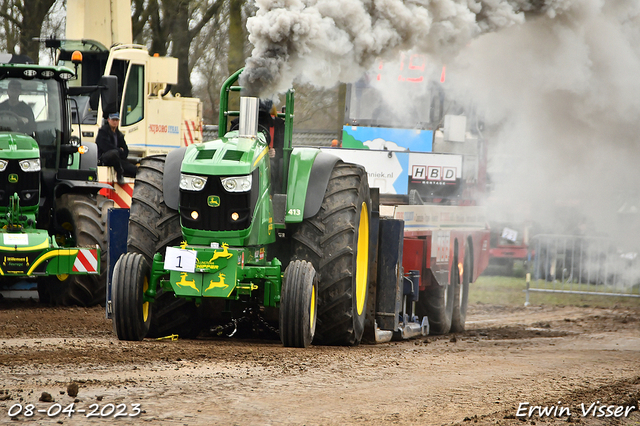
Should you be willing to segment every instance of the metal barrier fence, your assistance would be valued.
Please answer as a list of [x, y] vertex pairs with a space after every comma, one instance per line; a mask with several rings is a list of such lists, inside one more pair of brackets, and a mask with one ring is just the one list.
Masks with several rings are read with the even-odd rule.
[[640, 257], [636, 252], [627, 253], [619, 251], [610, 239], [597, 237], [554, 235], [538, 235], [533, 237], [529, 247], [529, 271], [527, 275], [526, 300], [525, 305], [529, 304], [530, 292], [559, 293], [640, 298]]

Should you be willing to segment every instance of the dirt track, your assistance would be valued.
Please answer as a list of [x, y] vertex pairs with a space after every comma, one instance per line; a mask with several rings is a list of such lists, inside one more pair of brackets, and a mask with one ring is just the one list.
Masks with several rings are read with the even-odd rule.
[[[312, 347], [306, 350], [282, 348], [277, 341], [218, 339], [163, 341], [148, 340], [139, 343], [117, 341], [102, 308], [50, 308], [31, 303], [11, 303], [0, 301], [0, 416], [0, 424], [114, 424], [113, 416], [86, 418], [92, 404], [108, 413], [113, 403], [132, 414], [134, 404], [140, 404], [141, 414], [134, 418], [117, 418], [118, 424], [174, 424], [178, 425], [249, 424], [372, 424], [379, 425], [402, 424], [429, 425], [452, 424], [523, 424], [516, 414], [519, 404], [568, 407], [572, 415], [558, 418], [533, 416], [526, 424], [564, 424], [568, 421], [584, 424], [640, 424], [638, 410], [616, 420], [582, 417], [580, 403], [588, 407], [594, 402], [638, 407], [640, 396], [640, 309], [556, 308], [547, 307], [511, 308], [482, 305], [470, 306], [467, 331], [460, 335], [355, 347]], [[64, 408], [75, 401], [74, 409], [88, 409], [87, 413], [50, 417], [44, 412], [10, 419], [8, 411], [17, 404], [35, 404], [35, 409], [55, 411], [57, 402]], [[75, 399], [66, 393], [68, 384], [78, 382], [80, 391]], [[50, 393], [55, 402], [39, 402], [42, 391]]]

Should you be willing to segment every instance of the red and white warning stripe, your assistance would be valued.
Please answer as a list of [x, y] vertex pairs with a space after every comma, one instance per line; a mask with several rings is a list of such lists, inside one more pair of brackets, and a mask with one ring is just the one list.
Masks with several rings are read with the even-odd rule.
[[98, 258], [96, 249], [79, 249], [76, 259], [73, 266], [73, 272], [84, 272], [93, 273], [97, 272], [98, 264]]
[[98, 169], [98, 179], [100, 183], [109, 184], [115, 189], [101, 189], [99, 194], [113, 200], [115, 208], [129, 208], [131, 204], [131, 201], [135, 180], [132, 178], [125, 177], [123, 186], [117, 183], [115, 171], [109, 167], [100, 166]]
[[99, 192], [114, 202], [114, 207], [119, 208], [130, 208], [134, 184], [134, 180], [131, 178], [125, 178], [125, 182], [122, 186], [114, 182], [109, 182], [114, 188], [114, 190], [104, 189]]
[[183, 135], [183, 140], [184, 146], [188, 146], [194, 143], [198, 142], [201, 137], [197, 137], [199, 133], [201, 136], [201, 129], [199, 125], [195, 121], [191, 120], [184, 120], [185, 128]]

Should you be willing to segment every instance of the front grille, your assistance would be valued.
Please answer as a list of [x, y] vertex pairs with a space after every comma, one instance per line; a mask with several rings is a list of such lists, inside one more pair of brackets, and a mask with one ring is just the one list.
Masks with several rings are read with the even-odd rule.
[[[39, 201], [40, 172], [24, 172], [20, 167], [18, 160], [10, 160], [5, 170], [0, 173], [0, 207], [8, 207], [10, 197], [17, 192], [20, 198], [20, 206], [25, 207], [29, 207], [37, 205]], [[14, 182], [15, 178], [10, 181], [10, 176], [17, 176], [17, 181]]]
[[[183, 227], [212, 231], [234, 231], [247, 229], [250, 225], [252, 220], [259, 187], [259, 172], [257, 168], [253, 173], [252, 180], [252, 189], [247, 193], [238, 192], [230, 193], [223, 189], [221, 179], [228, 176], [209, 176], [204, 189], [200, 191], [190, 191], [180, 190], [180, 202], [181, 222]], [[210, 197], [218, 197], [215, 203], [209, 203]], [[238, 213], [238, 220], [232, 220], [233, 213]], [[196, 210], [198, 219], [193, 219], [192, 214]], [[208, 204], [219, 204], [214, 207]]]

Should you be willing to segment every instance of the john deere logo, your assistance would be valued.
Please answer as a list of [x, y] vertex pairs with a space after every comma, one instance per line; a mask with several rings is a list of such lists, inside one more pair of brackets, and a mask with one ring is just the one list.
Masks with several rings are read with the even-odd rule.
[[207, 203], [209, 207], [218, 207], [220, 204], [220, 197], [218, 196], [212, 195], [207, 198]]
[[16, 174], [10, 174], [8, 177], [9, 184], [10, 183], [17, 183], [18, 181], [18, 175]]

